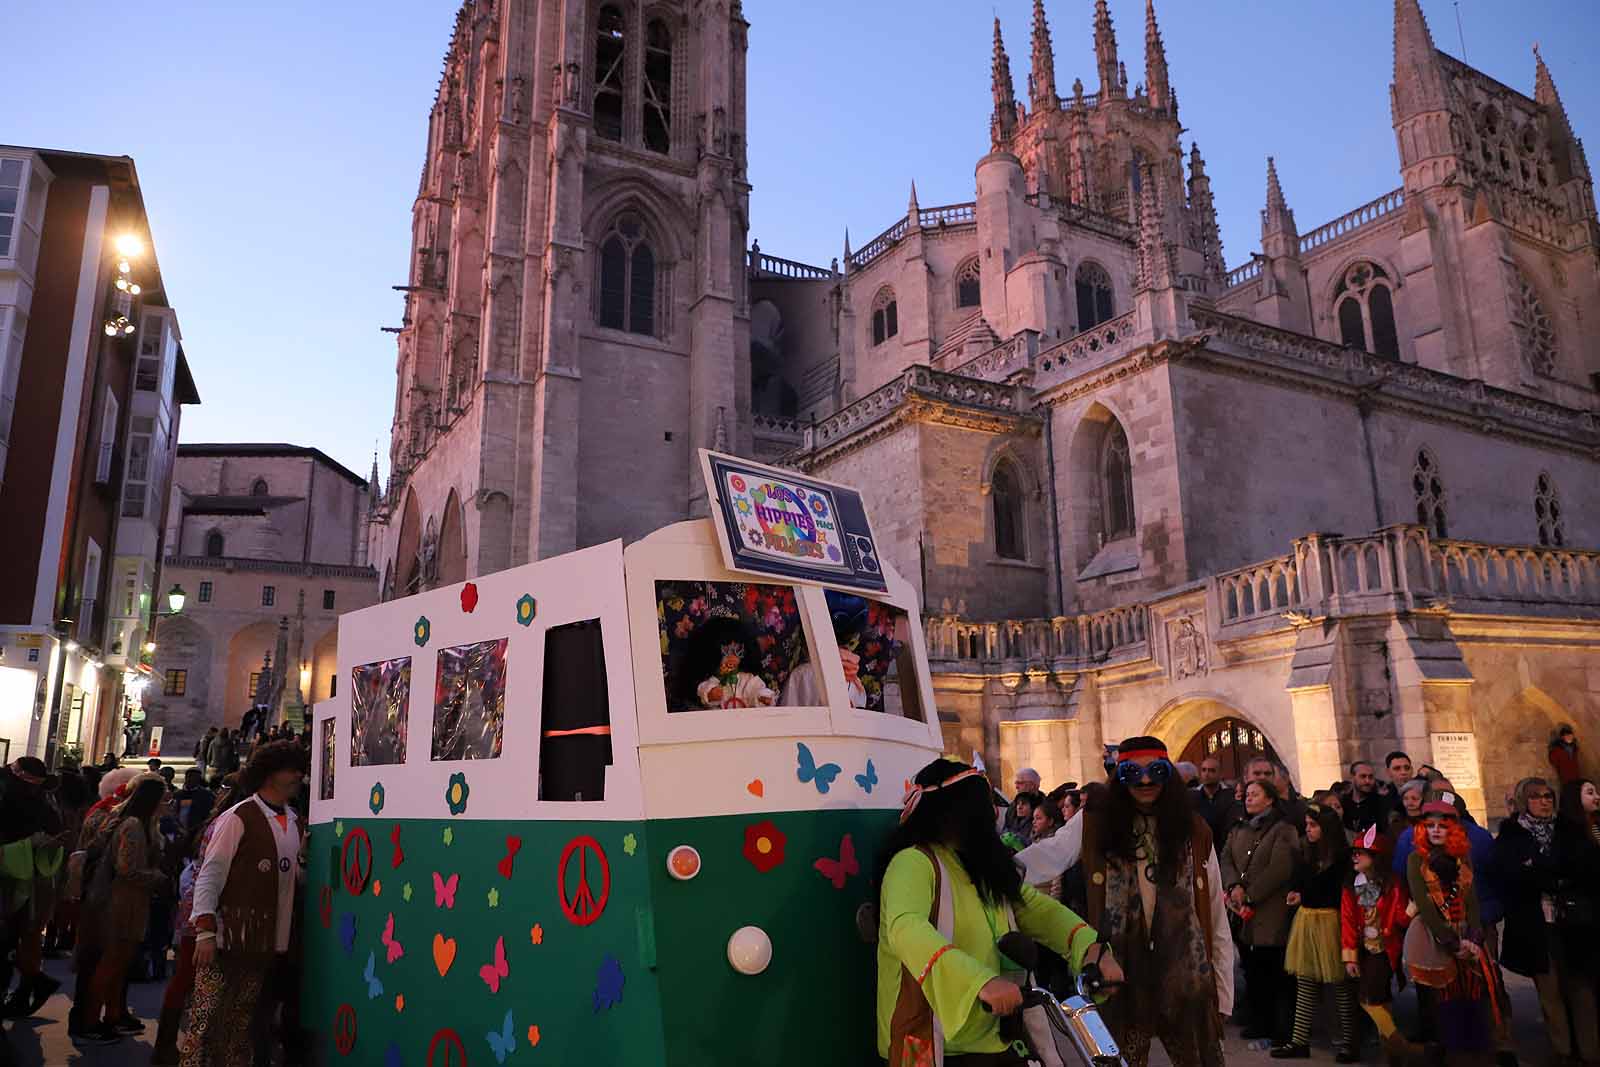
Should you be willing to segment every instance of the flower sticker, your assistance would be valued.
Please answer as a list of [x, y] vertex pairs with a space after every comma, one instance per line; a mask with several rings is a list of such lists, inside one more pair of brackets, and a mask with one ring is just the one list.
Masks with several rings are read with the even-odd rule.
[[384, 806], [385, 798], [384, 787], [381, 782], [374, 782], [369, 795], [369, 809], [375, 815], [379, 814]]
[[419, 647], [425, 646], [428, 642], [431, 632], [431, 624], [427, 616], [419, 616], [414, 626], [413, 633], [414, 643]]
[[747, 498], [740, 497], [735, 500], [735, 507], [743, 514], [749, 515], [752, 510], [752, 506]]
[[449, 811], [453, 815], [460, 815], [466, 810], [470, 789], [466, 779], [464, 773], [458, 772], [451, 775], [446, 790], [445, 797]]
[[531, 624], [536, 614], [536, 600], [529, 594], [524, 594], [516, 603], [517, 622], [525, 627]]
[[460, 594], [460, 601], [463, 612], [472, 614], [478, 602], [478, 591], [475, 583], [467, 582], [463, 587]]
[[813, 496], [810, 502], [810, 506], [813, 512], [820, 518], [826, 518], [828, 511], [827, 503], [823, 497], [819, 496]]
[[764, 820], [746, 827], [743, 851], [744, 858], [760, 872], [766, 873], [783, 863], [786, 837], [770, 820]]
[[629, 833], [624, 836], [623, 843], [623, 848], [625, 853], [630, 856], [635, 854], [637, 847], [637, 838], [633, 833]]
[[730, 479], [730, 486], [737, 492], [743, 493], [747, 489], [747, 484], [741, 476], [733, 475]]

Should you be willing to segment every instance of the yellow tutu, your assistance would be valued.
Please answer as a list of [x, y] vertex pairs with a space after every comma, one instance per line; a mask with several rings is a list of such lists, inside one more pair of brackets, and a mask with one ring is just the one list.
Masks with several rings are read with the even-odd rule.
[[1285, 968], [1288, 973], [1322, 983], [1334, 983], [1346, 980], [1346, 971], [1342, 960], [1340, 936], [1340, 915], [1337, 909], [1301, 907], [1296, 911], [1286, 949]]

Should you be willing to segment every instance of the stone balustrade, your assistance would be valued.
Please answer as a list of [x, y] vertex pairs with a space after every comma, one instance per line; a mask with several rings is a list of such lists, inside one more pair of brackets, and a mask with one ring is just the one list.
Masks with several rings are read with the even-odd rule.
[[930, 661], [1022, 662], [1050, 664], [1062, 667], [1085, 666], [1125, 655], [1130, 657], [1145, 653], [1148, 645], [1148, 608], [1142, 604], [1077, 615], [1051, 618], [978, 622], [947, 614], [929, 616], [924, 623]]
[[747, 252], [747, 265], [752, 277], [793, 279], [798, 280], [827, 280], [835, 276], [832, 270], [766, 254], [756, 249]]
[[800, 452], [824, 448], [890, 416], [906, 401], [915, 397], [961, 404], [967, 407], [999, 414], [1022, 414], [1027, 406], [1018, 387], [938, 371], [923, 365], [914, 365], [894, 379], [827, 418], [804, 428]]
[[965, 203], [928, 208], [919, 210], [919, 225], [924, 228], [935, 228], [971, 224], [976, 222], [975, 202]]
[[[974, 202], [918, 209], [918, 229], [942, 230], [957, 226], [976, 225], [976, 206]], [[848, 268], [853, 271], [862, 269], [900, 242], [909, 232], [908, 219], [902, 218], [858, 250], [854, 251], [847, 259]]]
[[1297, 608], [1301, 602], [1301, 593], [1295, 561], [1292, 555], [1254, 564], [1216, 576], [1210, 580], [1215, 589], [1221, 624], [1226, 625], [1275, 615]]
[[1298, 245], [1299, 252], [1304, 255], [1320, 247], [1357, 231], [1394, 213], [1404, 206], [1404, 188], [1397, 188], [1301, 236]]
[[1010, 375], [1031, 365], [1037, 335], [1028, 330], [987, 350], [960, 364], [947, 368], [948, 372], [993, 381], [1003, 380]]
[[1258, 279], [1262, 273], [1264, 260], [1259, 256], [1253, 255], [1251, 260], [1246, 263], [1227, 272], [1224, 281], [1224, 289], [1231, 289]]

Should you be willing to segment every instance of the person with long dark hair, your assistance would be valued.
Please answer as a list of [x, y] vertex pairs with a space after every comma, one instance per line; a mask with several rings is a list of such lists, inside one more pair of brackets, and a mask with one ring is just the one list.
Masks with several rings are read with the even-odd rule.
[[1021, 988], [1005, 973], [1021, 969], [1003, 957], [997, 943], [1008, 930], [1018, 930], [1066, 959], [1074, 971], [1094, 962], [1112, 982], [1123, 977], [1114, 957], [1086, 922], [1057, 902], [1025, 884], [994, 823], [990, 784], [980, 770], [941, 758], [919, 770], [906, 797], [899, 824], [880, 854], [877, 883], [880, 887], [877, 963], [877, 1048], [891, 1067], [911, 1067], [943, 1057], [945, 1064], [996, 1067], [1023, 1064], [1001, 1036], [998, 1017], [1012, 1013], [1021, 1005]]
[[1318, 1012], [1325, 987], [1333, 987], [1339, 1031], [1336, 1047], [1336, 1063], [1359, 1062], [1355, 995], [1341, 956], [1340, 912], [1343, 890], [1351, 875], [1349, 851], [1342, 814], [1334, 808], [1311, 803], [1304, 823], [1306, 846], [1286, 902], [1295, 909], [1286, 950], [1285, 967], [1296, 980], [1293, 1032], [1290, 1040], [1271, 1049], [1272, 1058], [1309, 1058], [1312, 1021]]
[[1572, 1029], [1572, 1058], [1588, 1064], [1600, 1063], [1600, 1012], [1597, 1008], [1597, 980], [1600, 976], [1600, 882], [1600, 792], [1593, 781], [1579, 776], [1561, 786], [1555, 840], [1558, 874], [1557, 889], [1552, 902], [1555, 921], [1554, 929], [1559, 945], [1556, 955], [1560, 976], [1557, 982], [1535, 979], [1541, 1004], [1549, 1020], [1557, 998], [1566, 1006]]
[[1085, 918], [1106, 940], [1127, 974], [1125, 986], [1101, 1011], [1130, 1067], [1147, 1065], [1152, 1039], [1158, 1037], [1175, 1067], [1219, 1067], [1223, 1061], [1219, 1015], [1233, 1012], [1233, 946], [1221, 890], [1222, 880], [1208, 824], [1194, 811], [1162, 741], [1142, 735], [1118, 745], [1110, 783], [1055, 835], [1019, 853], [1028, 885], [1046, 883], [1081, 861], [1086, 892]]

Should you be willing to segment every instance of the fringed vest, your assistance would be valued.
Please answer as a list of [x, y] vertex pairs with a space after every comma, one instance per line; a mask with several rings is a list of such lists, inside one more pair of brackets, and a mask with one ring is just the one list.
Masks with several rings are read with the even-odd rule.
[[234, 811], [244, 828], [217, 906], [217, 944], [219, 952], [269, 958], [276, 954], [279, 871], [279, 856], [276, 839], [260, 806], [252, 801], [237, 805]]

